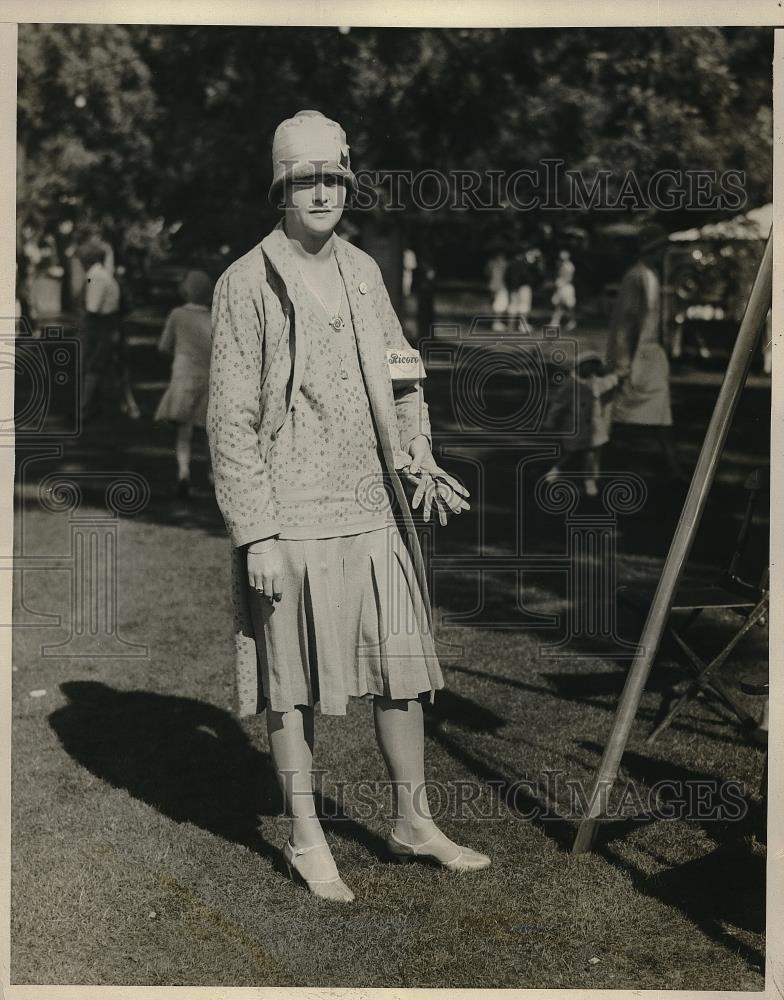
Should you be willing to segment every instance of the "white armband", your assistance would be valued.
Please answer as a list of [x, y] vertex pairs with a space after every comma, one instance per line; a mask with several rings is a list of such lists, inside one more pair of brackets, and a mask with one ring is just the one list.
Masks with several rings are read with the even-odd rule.
[[427, 377], [419, 352], [411, 347], [402, 349], [387, 349], [386, 353], [388, 368], [393, 384], [398, 385], [412, 384]]

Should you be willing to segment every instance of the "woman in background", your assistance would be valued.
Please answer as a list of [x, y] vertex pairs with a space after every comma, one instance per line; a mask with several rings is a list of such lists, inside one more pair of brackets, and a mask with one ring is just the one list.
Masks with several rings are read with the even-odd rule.
[[190, 494], [190, 470], [194, 427], [204, 428], [206, 424], [211, 346], [211, 321], [210, 308], [213, 286], [207, 274], [195, 269], [187, 274], [181, 289], [185, 304], [173, 309], [167, 319], [158, 347], [161, 352], [174, 355], [170, 383], [159, 404], [155, 418], [177, 424], [176, 453], [178, 472], [178, 496], [185, 500]]
[[614, 425], [626, 425], [647, 436], [655, 438], [660, 448], [666, 477], [674, 486], [688, 482], [679, 462], [672, 438], [672, 423], [669, 359], [662, 343], [661, 314], [661, 285], [658, 272], [667, 242], [667, 232], [658, 224], [646, 224], [637, 238], [637, 260], [622, 279], [614, 309], [607, 346], [607, 369], [618, 377], [618, 389], [613, 402], [612, 419]]

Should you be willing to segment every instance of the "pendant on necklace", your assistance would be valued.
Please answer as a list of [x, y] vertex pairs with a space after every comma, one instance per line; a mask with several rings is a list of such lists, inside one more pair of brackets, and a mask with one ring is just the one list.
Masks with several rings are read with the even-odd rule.
[[336, 331], [338, 331], [342, 329], [344, 325], [344, 320], [338, 315], [334, 315], [329, 321], [330, 326]]

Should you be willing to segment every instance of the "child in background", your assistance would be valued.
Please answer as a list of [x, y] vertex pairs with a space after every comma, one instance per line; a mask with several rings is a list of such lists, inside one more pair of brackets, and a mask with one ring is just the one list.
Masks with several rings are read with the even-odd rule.
[[576, 295], [573, 280], [574, 282], [575, 267], [571, 259], [569, 251], [564, 250], [559, 253], [559, 259], [554, 291], [551, 300], [554, 310], [550, 323], [554, 326], [560, 326], [563, 318], [567, 319], [565, 330], [572, 331], [576, 325], [574, 314], [576, 306]]
[[610, 438], [611, 400], [618, 378], [613, 374], [608, 374], [601, 356], [593, 351], [583, 351], [578, 355], [573, 372], [553, 391], [543, 427], [544, 432], [563, 434], [562, 455], [545, 476], [548, 481], [558, 479], [565, 468], [575, 467], [584, 473], [583, 487], [587, 496], [594, 497], [599, 493], [596, 479], [600, 470], [600, 449]]
[[531, 310], [532, 302], [532, 262], [530, 250], [526, 252], [521, 250], [509, 262], [504, 273], [504, 282], [509, 294], [507, 309], [507, 314], [510, 318], [521, 317], [526, 320]]
[[[212, 334], [211, 317], [212, 283], [207, 274], [201, 271], [190, 271], [185, 278], [180, 289], [186, 304], [173, 309], [167, 319], [158, 347], [161, 352], [174, 355], [170, 383], [159, 404], [155, 419], [177, 423], [176, 454], [178, 469], [178, 497], [186, 500], [190, 494], [190, 471], [193, 427], [205, 428], [206, 420]], [[211, 467], [208, 474], [212, 483]]]
[[494, 316], [493, 331], [500, 332], [506, 330], [506, 324], [502, 318], [506, 313], [509, 302], [509, 293], [505, 283], [504, 276], [508, 261], [500, 247], [487, 262], [485, 266], [485, 273], [488, 279], [488, 287], [491, 298], [491, 306]]

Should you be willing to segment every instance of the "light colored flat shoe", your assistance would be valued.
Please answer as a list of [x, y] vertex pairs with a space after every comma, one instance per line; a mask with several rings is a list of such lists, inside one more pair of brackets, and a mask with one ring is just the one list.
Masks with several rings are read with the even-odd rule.
[[400, 861], [414, 860], [419, 858], [430, 859], [451, 871], [461, 872], [481, 870], [488, 867], [491, 863], [491, 859], [487, 856], [469, 848], [453, 844], [457, 852], [452, 858], [446, 860], [425, 848], [439, 835], [440, 831], [421, 844], [417, 845], [408, 844], [400, 840], [392, 830], [387, 841], [387, 848], [395, 860]]
[[[350, 902], [354, 900], [354, 895], [340, 877], [326, 842], [304, 848], [295, 848], [288, 840], [283, 851], [287, 865], [289, 876], [293, 881], [301, 883], [312, 893], [321, 898], [344, 902]], [[329, 864], [325, 866], [329, 876], [325, 878], [309, 878], [298, 866], [297, 859], [316, 850], [325, 851], [329, 857]]]

